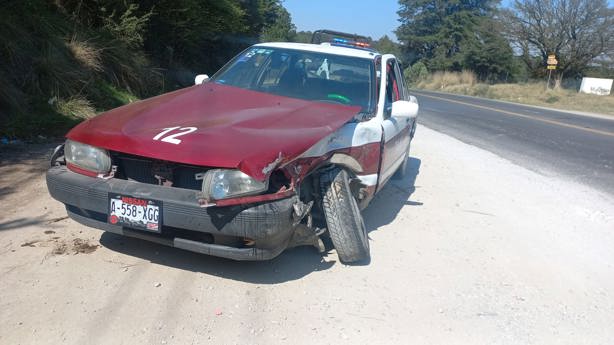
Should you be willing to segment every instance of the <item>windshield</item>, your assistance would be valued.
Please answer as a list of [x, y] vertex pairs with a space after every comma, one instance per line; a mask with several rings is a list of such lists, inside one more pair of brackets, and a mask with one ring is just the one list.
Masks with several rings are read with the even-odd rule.
[[374, 72], [373, 60], [360, 58], [296, 50], [265, 47], [252, 47], [238, 56], [213, 77], [213, 82], [263, 92], [307, 100], [340, 103], [347, 105], [360, 106], [363, 111], [372, 111], [374, 104], [372, 83]]

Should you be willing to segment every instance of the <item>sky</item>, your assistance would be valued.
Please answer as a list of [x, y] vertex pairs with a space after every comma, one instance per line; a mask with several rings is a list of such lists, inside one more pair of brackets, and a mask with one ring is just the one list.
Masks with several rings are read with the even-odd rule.
[[[283, 4], [290, 13], [293, 21], [299, 31], [313, 31], [319, 29], [327, 29], [370, 36], [374, 39], [378, 39], [385, 34], [396, 40], [396, 36], [393, 32], [399, 25], [397, 11], [399, 7], [397, 0], [284, 0]], [[502, 0], [502, 6], [508, 6], [513, 0]], [[614, 6], [614, 0], [608, 0], [609, 6]]]
[[397, 0], [286, 0], [282, 2], [291, 15], [293, 22], [299, 31], [312, 31], [320, 29], [327, 29], [370, 36], [375, 40], [386, 34], [392, 38], [396, 38], [393, 32], [399, 25], [396, 12], [399, 7]]

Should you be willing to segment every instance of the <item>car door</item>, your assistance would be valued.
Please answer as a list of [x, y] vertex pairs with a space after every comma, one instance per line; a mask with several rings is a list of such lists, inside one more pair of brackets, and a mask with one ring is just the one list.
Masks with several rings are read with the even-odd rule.
[[407, 117], [394, 116], [392, 113], [392, 106], [394, 102], [401, 101], [406, 99], [406, 92], [398, 64], [393, 55], [385, 55], [382, 58], [381, 71], [380, 98], [378, 104], [378, 114], [382, 121], [383, 137], [383, 147], [379, 178], [378, 184], [380, 189], [402, 163], [406, 155], [410, 140], [410, 136], [411, 118]]

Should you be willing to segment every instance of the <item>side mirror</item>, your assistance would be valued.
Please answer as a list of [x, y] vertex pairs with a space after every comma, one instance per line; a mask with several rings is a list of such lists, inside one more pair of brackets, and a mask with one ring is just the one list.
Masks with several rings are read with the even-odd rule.
[[203, 83], [204, 82], [209, 79], [209, 76], [206, 74], [200, 74], [195, 77], [195, 85], [199, 85]]
[[391, 111], [391, 116], [396, 117], [416, 117], [418, 112], [419, 107], [417, 103], [403, 100], [400, 100], [393, 103]]

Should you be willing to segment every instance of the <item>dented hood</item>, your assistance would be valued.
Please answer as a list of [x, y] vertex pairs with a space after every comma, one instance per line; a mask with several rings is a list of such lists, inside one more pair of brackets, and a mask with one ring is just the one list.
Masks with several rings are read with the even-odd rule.
[[[104, 113], [79, 125], [67, 134], [68, 139], [115, 151], [158, 159], [194, 165], [225, 168], [237, 168], [256, 179], [264, 181], [272, 167], [292, 160], [323, 138], [342, 126], [359, 111], [359, 107], [355, 107], [296, 99], [211, 83], [206, 83], [127, 105]], [[164, 130], [172, 127], [179, 127], [161, 135]], [[182, 129], [190, 127], [197, 129]]]

